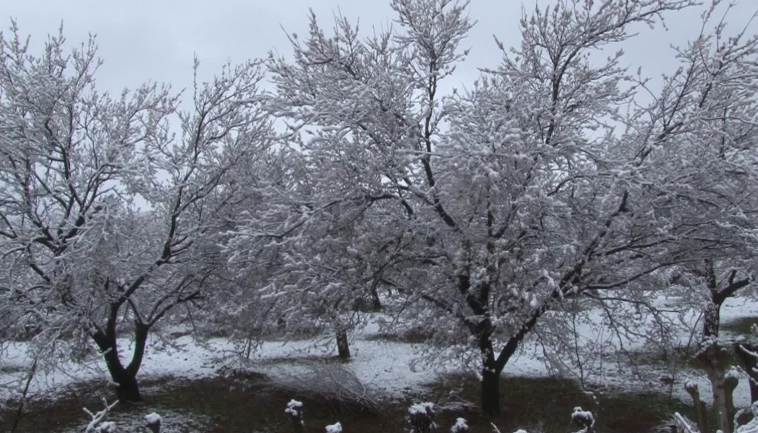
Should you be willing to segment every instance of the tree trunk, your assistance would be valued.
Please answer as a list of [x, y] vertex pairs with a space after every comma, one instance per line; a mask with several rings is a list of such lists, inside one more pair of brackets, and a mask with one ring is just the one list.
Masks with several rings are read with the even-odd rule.
[[500, 394], [499, 390], [500, 374], [494, 367], [489, 367], [485, 366], [482, 371], [482, 387], [481, 391], [482, 401], [482, 408], [485, 413], [492, 416], [500, 414]]
[[727, 415], [726, 417], [733, 429], [737, 426], [732, 425], [735, 419], [736, 411], [733, 400], [733, 395], [734, 391], [738, 385], [739, 381], [738, 377], [730, 371], [729, 375], [727, 374], [724, 382], [725, 388], [726, 411]]
[[706, 408], [705, 403], [701, 400], [698, 385], [694, 382], [690, 382], [688, 381], [685, 385], [685, 389], [690, 395], [692, 397], [696, 412], [698, 430], [701, 432], [708, 432], [708, 427], [707, 421]]
[[382, 305], [377, 291], [374, 287], [371, 292], [372, 300], [372, 309], [375, 313], [382, 310]]
[[132, 360], [128, 366], [124, 367], [118, 355], [118, 343], [115, 328], [115, 320], [112, 324], [109, 319], [109, 323], [105, 331], [98, 330], [92, 336], [102, 353], [107, 367], [112, 379], [117, 385], [117, 397], [120, 402], [141, 402], [142, 400], [138, 384], [136, 377], [142, 362], [144, 355], [149, 328], [149, 326], [135, 322], [135, 346]]
[[136, 377], [141, 365], [144, 356], [148, 334], [149, 327], [139, 323], [135, 323], [135, 346], [132, 360], [129, 365], [125, 370], [125, 374], [122, 381], [118, 382], [117, 393], [120, 401], [138, 402], [142, 400], [139, 390], [138, 383]]
[[727, 400], [732, 396], [728, 395], [725, 382], [727, 362], [722, 349], [718, 341], [720, 324], [720, 309], [724, 300], [719, 291], [714, 263], [708, 259], [705, 263], [704, 275], [711, 293], [711, 302], [706, 305], [703, 317], [703, 346], [698, 356], [705, 368], [712, 388], [713, 404], [715, 419], [715, 429], [720, 430], [724, 433], [730, 433], [732, 420], [729, 415], [732, 402]]
[[351, 356], [349, 347], [348, 338], [346, 331], [341, 330], [337, 332], [336, 338], [337, 342], [338, 354], [339, 359], [345, 361], [349, 360]]
[[716, 366], [710, 366], [707, 371], [708, 377], [711, 383], [713, 398], [713, 405], [715, 416], [716, 429], [720, 430], [724, 433], [731, 433], [731, 421], [729, 417], [729, 403], [727, 400], [727, 394], [725, 384], [725, 370]]
[[118, 384], [116, 389], [117, 393], [117, 397], [120, 402], [141, 402], [142, 400], [137, 380], [135, 376], [124, 375], [121, 380], [117, 381]]
[[753, 354], [758, 354], [758, 345], [746, 344], [737, 344], [736, 348], [736, 352], [748, 377], [751, 396], [751, 404], [758, 401], [758, 357]]

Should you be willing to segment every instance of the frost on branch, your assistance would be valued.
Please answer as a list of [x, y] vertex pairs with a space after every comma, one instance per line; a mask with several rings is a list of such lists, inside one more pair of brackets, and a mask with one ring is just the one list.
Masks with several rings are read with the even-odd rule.
[[414, 404], [409, 409], [409, 420], [412, 433], [428, 433], [436, 429], [437, 425], [432, 421], [435, 414], [434, 408], [434, 404], [429, 402]]
[[676, 428], [676, 432], [687, 433], [700, 433], [700, 430], [686, 417], [678, 413], [674, 413], [674, 421]]

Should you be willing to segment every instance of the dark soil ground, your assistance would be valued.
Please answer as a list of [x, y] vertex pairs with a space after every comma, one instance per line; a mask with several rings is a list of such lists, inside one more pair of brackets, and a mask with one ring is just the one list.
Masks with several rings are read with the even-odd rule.
[[[386, 402], [378, 409], [307, 394], [299, 394], [274, 387], [262, 375], [247, 373], [194, 381], [163, 379], [142, 381], [144, 404], [118, 404], [108, 419], [117, 423], [119, 432], [147, 432], [140, 421], [147, 413], [156, 412], [164, 417], [164, 432], [205, 432], [212, 433], [291, 432], [289, 421], [284, 412], [287, 402], [294, 398], [304, 402], [306, 432], [323, 432], [326, 425], [341, 421], [344, 433], [398, 433], [407, 431], [406, 413], [410, 404], [422, 401], [436, 402], [442, 408], [435, 419], [439, 427], [438, 431], [446, 432], [459, 416], [467, 419], [472, 432], [491, 432], [490, 422], [494, 422], [503, 433], [525, 428], [530, 432], [567, 433], [578, 429], [568, 421], [573, 408], [580, 406], [597, 414], [597, 432], [619, 433], [650, 432], [668, 420], [675, 410], [692, 417], [691, 408], [676, 400], [671, 400], [659, 393], [606, 395], [598, 391], [594, 401], [572, 381], [560, 379], [503, 378], [501, 385], [503, 413], [493, 419], [477, 410], [479, 383], [473, 376], [448, 376], [430, 388], [427, 395], [411, 396], [400, 401]], [[102, 388], [102, 383], [82, 384], [52, 401], [40, 401], [29, 404], [16, 431], [40, 433], [83, 431], [90, 418], [81, 410], [86, 407], [94, 411], [102, 409], [102, 398], [113, 399], [113, 391]], [[2, 415], [0, 431], [9, 431], [15, 414], [13, 402]]]

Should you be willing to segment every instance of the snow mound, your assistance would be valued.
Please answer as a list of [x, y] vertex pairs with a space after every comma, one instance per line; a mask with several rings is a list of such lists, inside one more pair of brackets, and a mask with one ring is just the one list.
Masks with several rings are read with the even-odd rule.
[[159, 424], [161, 421], [161, 417], [159, 414], [155, 413], [150, 413], [144, 417], [145, 423], [149, 425], [155, 424]]
[[469, 428], [467, 422], [464, 418], [457, 418], [456, 422], [452, 427], [450, 431], [452, 432], [450, 433], [465, 433], [469, 431]]
[[294, 416], [298, 416], [300, 415], [302, 411], [303, 403], [299, 401], [293, 399], [287, 404], [287, 408], [285, 409], [285, 413]]
[[426, 403], [421, 403], [412, 405], [409, 409], [409, 415], [419, 415], [423, 414], [425, 415], [430, 414], [434, 414], [434, 403], [428, 402], [424, 402]]

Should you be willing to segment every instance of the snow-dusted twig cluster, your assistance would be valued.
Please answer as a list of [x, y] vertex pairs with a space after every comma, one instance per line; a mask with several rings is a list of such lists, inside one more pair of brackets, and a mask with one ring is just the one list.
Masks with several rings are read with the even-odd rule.
[[103, 399], [104, 409], [95, 413], [92, 412], [86, 408], [82, 409], [91, 419], [91, 420], [85, 429], [85, 433], [115, 433], [116, 425], [112, 422], [106, 422], [105, 419], [108, 414], [120, 401], [116, 401], [109, 405], [104, 397]]

